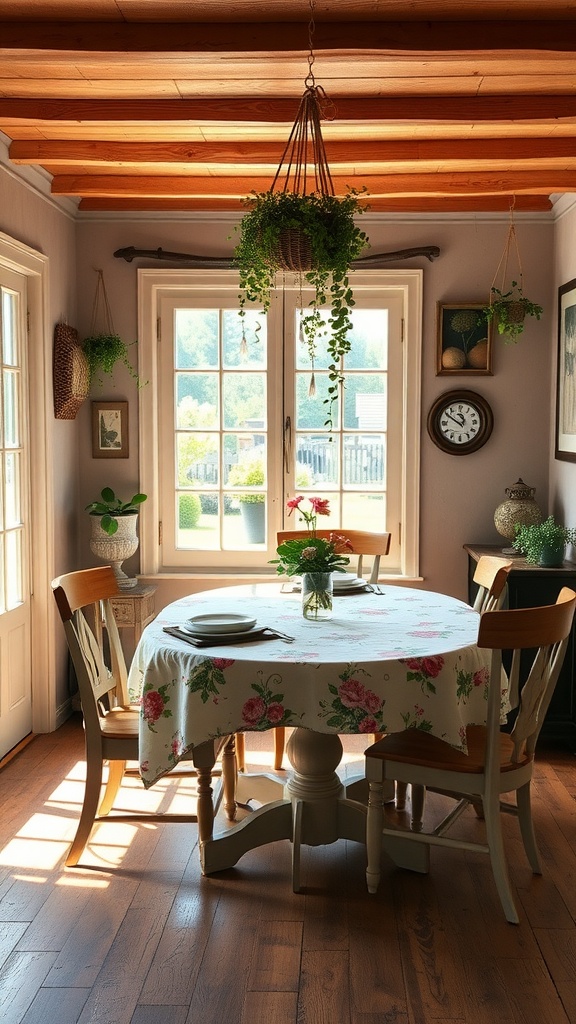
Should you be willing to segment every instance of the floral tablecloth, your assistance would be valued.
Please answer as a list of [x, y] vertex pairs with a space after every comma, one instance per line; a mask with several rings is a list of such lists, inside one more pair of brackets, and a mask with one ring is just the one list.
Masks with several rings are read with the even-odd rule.
[[[241, 731], [263, 731], [280, 725], [298, 726], [324, 733], [354, 734], [399, 731], [411, 727], [426, 730], [464, 751], [466, 725], [486, 722], [489, 651], [475, 647], [479, 617], [469, 606], [445, 595], [397, 586], [382, 587], [383, 592], [335, 595], [333, 619], [316, 623], [303, 619], [299, 594], [282, 594], [280, 583], [218, 589], [191, 596], [167, 606], [142, 634], [129, 673], [129, 691], [141, 700], [140, 739], [140, 770], [145, 786], [150, 786], [196, 745], [214, 737]], [[164, 626], [183, 624], [191, 615], [225, 611], [254, 615], [259, 625], [274, 627], [296, 638], [291, 645], [278, 640], [197, 649], [163, 632]]]

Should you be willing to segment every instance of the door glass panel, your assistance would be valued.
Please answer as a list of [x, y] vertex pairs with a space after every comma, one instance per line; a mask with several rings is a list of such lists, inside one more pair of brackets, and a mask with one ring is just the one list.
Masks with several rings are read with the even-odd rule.
[[19, 453], [7, 453], [5, 457], [5, 525], [7, 529], [22, 524], [22, 515], [20, 495], [20, 478], [19, 474], [20, 464], [20, 458]]
[[2, 361], [7, 366], [17, 366], [17, 338], [16, 327], [17, 305], [17, 296], [9, 291], [2, 290]]
[[0, 565], [0, 611], [7, 612], [23, 604], [25, 569], [23, 558], [24, 550], [24, 538], [22, 526], [24, 522], [24, 495], [22, 489], [23, 451], [22, 422], [22, 393], [23, 379], [22, 352], [19, 335], [21, 327], [20, 293], [2, 287], [0, 311], [1, 344], [0, 383]]
[[19, 446], [18, 411], [18, 397], [19, 375], [11, 371], [5, 370], [3, 376], [3, 381], [4, 403], [3, 409], [4, 443], [6, 448], [13, 448]]

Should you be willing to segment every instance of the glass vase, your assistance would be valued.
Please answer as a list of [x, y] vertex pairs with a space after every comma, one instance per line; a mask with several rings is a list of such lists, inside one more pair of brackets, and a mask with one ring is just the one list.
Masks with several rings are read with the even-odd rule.
[[332, 618], [333, 587], [332, 576], [330, 572], [303, 573], [302, 578], [302, 610], [304, 618], [315, 621], [326, 620]]

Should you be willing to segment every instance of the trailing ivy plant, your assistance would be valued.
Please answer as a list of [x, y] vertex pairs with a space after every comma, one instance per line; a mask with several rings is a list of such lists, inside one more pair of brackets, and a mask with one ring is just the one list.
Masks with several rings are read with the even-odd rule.
[[504, 335], [504, 342], [515, 342], [524, 329], [524, 320], [526, 316], [532, 316], [539, 320], [543, 312], [543, 307], [526, 298], [523, 293], [522, 284], [513, 280], [510, 288], [506, 293], [493, 286], [491, 290], [490, 304], [482, 310], [482, 317], [489, 322], [493, 319], [499, 334]]
[[[311, 253], [311, 268], [300, 271], [302, 279], [315, 290], [307, 312], [302, 315], [302, 334], [306, 342], [313, 370], [318, 338], [326, 335], [326, 347], [331, 360], [328, 367], [328, 396], [324, 401], [328, 406], [326, 426], [332, 427], [332, 409], [344, 380], [341, 364], [342, 357], [350, 350], [351, 307], [355, 304], [348, 274], [352, 262], [359, 257], [368, 244], [367, 235], [357, 227], [353, 218], [366, 210], [358, 201], [360, 191], [350, 188], [343, 198], [315, 193], [303, 195], [287, 191], [254, 192], [242, 202], [250, 208], [237, 228], [241, 237], [234, 251], [234, 261], [240, 276], [240, 316], [245, 317], [246, 302], [259, 304], [265, 314], [268, 310], [278, 271], [285, 268], [281, 258], [280, 235], [288, 229], [298, 229], [308, 237]], [[329, 305], [328, 321], [321, 309]]]
[[82, 347], [87, 359], [90, 385], [96, 380], [99, 384], [103, 383], [102, 373], [111, 375], [117, 362], [123, 363], [132, 377], [137, 383], [138, 387], [142, 386], [140, 379], [129, 358], [127, 344], [115, 333], [101, 333], [85, 338], [82, 343]]

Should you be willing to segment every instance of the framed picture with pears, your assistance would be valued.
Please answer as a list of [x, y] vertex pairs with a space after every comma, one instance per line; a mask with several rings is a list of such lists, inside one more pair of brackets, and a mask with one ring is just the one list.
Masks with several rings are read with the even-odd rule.
[[469, 376], [492, 375], [492, 325], [481, 315], [486, 303], [476, 302], [445, 303], [437, 302], [437, 329], [436, 376]]

